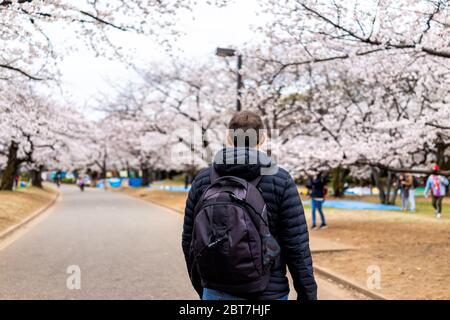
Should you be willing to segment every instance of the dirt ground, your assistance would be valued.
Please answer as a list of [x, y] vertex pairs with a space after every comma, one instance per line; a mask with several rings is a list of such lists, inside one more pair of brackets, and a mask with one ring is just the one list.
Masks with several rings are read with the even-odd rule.
[[319, 253], [314, 255], [314, 263], [332, 270], [354, 280], [361, 285], [365, 286], [369, 275], [368, 270], [369, 266], [378, 266], [381, 271], [381, 288], [378, 292], [390, 298], [399, 299], [450, 299], [450, 221], [446, 219], [438, 220], [432, 217], [415, 216], [399, 213], [361, 212], [350, 211], [326, 210], [329, 228], [325, 230], [314, 231], [318, 236], [331, 240], [357, 246], [359, 250], [341, 252]]
[[[368, 268], [375, 265], [381, 269], [381, 277], [380, 290], [376, 291], [390, 299], [450, 299], [450, 218], [450, 212], [444, 212], [444, 218], [440, 220], [428, 215], [381, 211], [352, 211], [325, 209], [329, 229], [324, 230], [310, 231], [312, 236], [356, 246], [358, 250], [322, 253], [315, 253], [313, 259], [315, 264], [341, 274], [359, 284], [365, 287], [369, 276]], [[119, 191], [150, 201], [156, 202], [182, 212], [184, 208], [187, 193], [179, 192], [169, 192], [160, 190], [123, 188]], [[310, 208], [305, 206], [306, 217], [310, 225]]]
[[133, 196], [146, 200], [157, 203], [180, 212], [184, 211], [187, 193], [183, 192], [170, 192], [162, 190], [155, 189], [133, 188], [122, 187], [122, 188], [113, 189], [114, 191], [126, 193]]
[[56, 191], [45, 186], [44, 189], [32, 188], [21, 189], [20, 191], [0, 191], [0, 232], [1, 232], [25, 219], [30, 215], [40, 208], [48, 204], [54, 198]]

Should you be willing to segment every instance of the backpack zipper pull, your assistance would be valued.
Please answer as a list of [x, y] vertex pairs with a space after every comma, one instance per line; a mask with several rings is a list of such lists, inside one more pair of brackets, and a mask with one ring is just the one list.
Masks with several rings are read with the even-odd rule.
[[233, 193], [229, 193], [229, 195], [231, 199], [232, 200], [238, 202], [242, 202], [240, 203], [244, 202], [244, 200], [238, 197], [234, 194]]

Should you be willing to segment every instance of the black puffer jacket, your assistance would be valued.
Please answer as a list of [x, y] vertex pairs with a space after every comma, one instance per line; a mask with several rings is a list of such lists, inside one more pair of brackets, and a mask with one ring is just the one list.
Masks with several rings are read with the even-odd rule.
[[[295, 183], [287, 171], [270, 164], [270, 159], [266, 154], [252, 150], [239, 149], [225, 149], [216, 156], [214, 164], [216, 171], [221, 175], [231, 175], [240, 177], [250, 181], [259, 176], [260, 172], [270, 166], [275, 169], [274, 174], [270, 175], [263, 175], [258, 187], [261, 191], [270, 212], [270, 231], [280, 244], [282, 250], [279, 262], [273, 267], [268, 288], [256, 299], [277, 299], [289, 294], [288, 280], [286, 276], [286, 264], [292, 276], [299, 300], [313, 300], [317, 298], [317, 288], [313, 273], [313, 268], [309, 245], [309, 237], [303, 209]], [[182, 241], [182, 245], [188, 269], [194, 271], [189, 260], [189, 249], [192, 236], [194, 208], [203, 192], [210, 184], [210, 168], [202, 170], [196, 177], [189, 193], [186, 205]], [[202, 289], [198, 275], [195, 271], [190, 277], [194, 287], [201, 297]], [[257, 164], [249, 164], [249, 159], [256, 154], [258, 158]], [[225, 160], [230, 158], [236, 160], [231, 164]]]

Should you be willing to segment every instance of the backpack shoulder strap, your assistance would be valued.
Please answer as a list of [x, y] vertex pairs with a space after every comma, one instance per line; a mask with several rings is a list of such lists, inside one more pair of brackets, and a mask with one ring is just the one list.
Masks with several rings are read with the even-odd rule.
[[212, 164], [210, 168], [210, 178], [211, 184], [215, 182], [219, 177], [220, 179], [220, 175], [217, 172], [214, 167], [214, 164]]
[[254, 186], [257, 187], [262, 178], [262, 175], [257, 175], [259, 176], [254, 179], [250, 181], [247, 181]]

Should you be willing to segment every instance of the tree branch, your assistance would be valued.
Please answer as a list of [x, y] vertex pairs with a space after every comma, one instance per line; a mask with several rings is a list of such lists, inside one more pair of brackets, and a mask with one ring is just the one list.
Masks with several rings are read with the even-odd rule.
[[83, 10], [78, 11], [82, 14], [87, 16], [99, 22], [107, 25], [119, 30], [123, 31], [127, 31], [127, 29], [123, 27], [119, 26], [116, 25], [90, 13]]
[[4, 64], [0, 64], [0, 68], [8, 69], [9, 70], [20, 73], [21, 74], [32, 80], [40, 81], [45, 79], [41, 78], [32, 75], [20, 69], [19, 68]]

